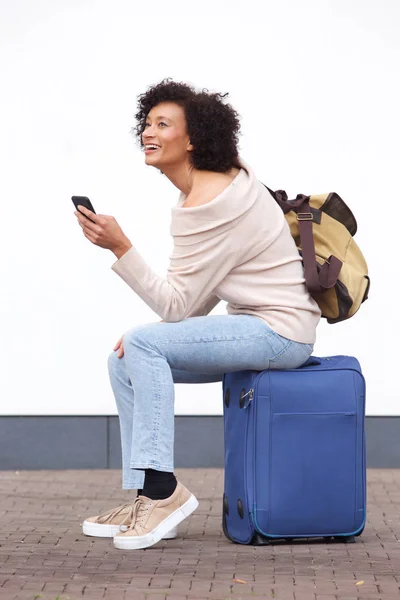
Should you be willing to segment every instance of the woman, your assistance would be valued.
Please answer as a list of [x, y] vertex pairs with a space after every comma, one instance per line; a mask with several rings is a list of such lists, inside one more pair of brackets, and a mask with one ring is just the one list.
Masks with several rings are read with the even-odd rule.
[[[165, 79], [139, 96], [135, 133], [144, 152], [146, 164], [157, 168], [180, 190], [178, 204], [172, 208], [171, 233], [175, 242], [166, 279], [156, 276], [112, 216], [95, 215], [83, 207], [75, 213], [86, 237], [94, 244], [111, 250], [118, 258], [111, 268], [162, 318], [162, 322], [137, 326], [125, 333], [109, 358], [109, 375], [119, 414], [123, 465], [123, 489], [138, 489], [138, 495], [132, 502], [85, 521], [83, 531], [86, 535], [113, 536], [115, 547], [123, 549], [147, 548], [163, 538], [175, 537], [177, 525], [198, 507], [196, 497], [174, 477], [173, 457], [174, 439], [174, 383], [204, 383], [221, 381], [223, 373], [251, 369], [256, 370], [294, 368], [304, 363], [312, 352], [321, 311], [306, 289], [302, 262], [282, 211], [248, 165], [238, 154], [239, 119], [233, 108], [223, 103], [223, 95], [197, 91], [191, 86]], [[221, 299], [227, 302], [227, 315], [206, 316]]]

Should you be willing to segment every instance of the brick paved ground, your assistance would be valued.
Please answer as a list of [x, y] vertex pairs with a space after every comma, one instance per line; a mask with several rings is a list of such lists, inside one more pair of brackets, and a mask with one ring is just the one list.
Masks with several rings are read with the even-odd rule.
[[111, 470], [0, 472], [0, 600], [70, 600], [83, 599], [134, 600], [221, 599], [236, 598], [302, 600], [396, 599], [400, 597], [400, 470], [370, 470], [368, 474], [368, 521], [365, 531], [354, 545], [300, 542], [262, 547], [234, 545], [224, 537], [221, 526], [222, 469], [177, 469], [177, 475], [198, 497], [201, 506], [180, 527], [179, 539], [160, 542], [148, 550], [124, 551], [115, 549], [110, 539], [89, 538], [81, 534], [80, 526], [84, 518], [127, 501], [132, 493], [120, 489], [120, 472]]

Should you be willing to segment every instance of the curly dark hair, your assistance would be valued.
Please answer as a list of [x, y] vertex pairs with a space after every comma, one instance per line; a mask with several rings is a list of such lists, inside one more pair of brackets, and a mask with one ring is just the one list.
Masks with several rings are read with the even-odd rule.
[[228, 104], [224, 104], [221, 100], [230, 94], [210, 93], [205, 87], [201, 92], [197, 92], [193, 87], [185, 83], [172, 81], [172, 78], [166, 78], [157, 84], [149, 87], [146, 92], [138, 96], [138, 111], [135, 115], [138, 124], [131, 129], [143, 149], [142, 134], [145, 128], [147, 115], [152, 108], [162, 102], [174, 102], [183, 108], [185, 114], [187, 129], [187, 133], [194, 148], [190, 154], [193, 167], [199, 170], [208, 170], [218, 172], [226, 172], [233, 167], [240, 168], [238, 153], [238, 138], [240, 131], [239, 114]]

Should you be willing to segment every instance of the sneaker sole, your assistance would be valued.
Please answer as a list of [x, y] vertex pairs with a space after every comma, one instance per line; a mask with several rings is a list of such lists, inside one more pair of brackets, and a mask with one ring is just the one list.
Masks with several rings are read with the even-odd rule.
[[[82, 525], [82, 533], [87, 536], [98, 537], [110, 538], [116, 536], [121, 530], [118, 525], [100, 524], [89, 521], [84, 521]], [[177, 528], [173, 527], [169, 532], [167, 532], [163, 539], [175, 539], [177, 536]], [[128, 527], [126, 526], [122, 526], [122, 531], [127, 531]]]
[[155, 544], [162, 539], [166, 539], [165, 536], [175, 527], [187, 517], [199, 506], [199, 502], [193, 494], [188, 501], [165, 519], [151, 532], [143, 536], [137, 536], [123, 537], [118, 535], [114, 537], [114, 544], [115, 548], [124, 550], [139, 549], [146, 548]]

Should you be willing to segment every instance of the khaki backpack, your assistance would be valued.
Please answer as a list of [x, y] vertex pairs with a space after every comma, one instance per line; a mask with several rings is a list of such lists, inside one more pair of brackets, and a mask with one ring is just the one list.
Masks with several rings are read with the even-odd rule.
[[337, 193], [306, 196], [299, 193], [295, 200], [289, 200], [284, 190], [273, 191], [265, 185], [283, 211], [299, 252], [302, 257], [307, 288], [320, 307], [323, 316], [330, 323], [337, 323], [353, 316], [368, 297], [370, 282], [367, 265], [363, 255], [353, 238], [357, 230], [357, 222], [352, 212]]

